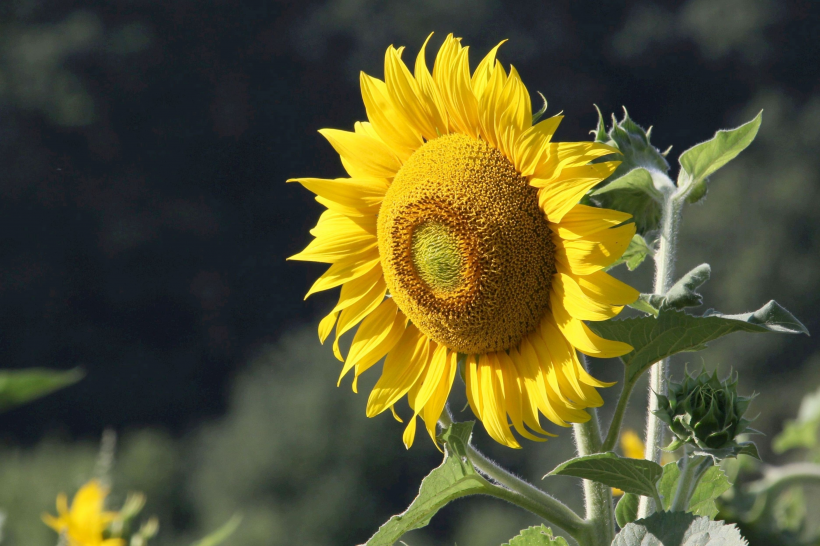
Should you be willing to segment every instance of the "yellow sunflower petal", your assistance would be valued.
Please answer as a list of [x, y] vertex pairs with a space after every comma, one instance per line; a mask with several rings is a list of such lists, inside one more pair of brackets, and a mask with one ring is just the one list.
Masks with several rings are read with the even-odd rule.
[[541, 323], [541, 333], [548, 345], [557, 369], [574, 393], [573, 399], [587, 407], [599, 407], [603, 404], [603, 400], [598, 392], [588, 384], [582, 381], [579, 372], [580, 362], [574, 349], [566, 340], [551, 320], [547, 319]]
[[397, 344], [389, 353], [384, 364], [382, 374], [370, 394], [367, 405], [366, 413], [369, 418], [379, 414], [392, 405], [408, 392], [415, 384], [421, 375], [427, 362], [429, 350], [429, 339], [411, 324], [405, 331]]
[[592, 235], [574, 240], [563, 240], [556, 236], [552, 237], [556, 247], [556, 259], [558, 263], [569, 269], [573, 275], [589, 275], [596, 272], [613, 263], [623, 254], [635, 233], [636, 227], [633, 223], [600, 232]]
[[333, 129], [321, 129], [320, 132], [355, 172], [350, 174], [355, 178], [393, 178], [401, 166], [399, 160], [386, 144], [369, 136]]
[[[539, 362], [547, 381], [548, 393], [554, 395], [566, 409], [577, 410], [583, 409], [584, 404], [574, 398], [572, 389], [560, 369], [561, 363], [554, 358], [551, 349], [556, 351], [556, 347], [549, 347], [541, 332], [537, 331], [531, 334], [528, 338], [538, 354]], [[560, 405], [555, 410], [560, 411]], [[575, 422], [569, 417], [568, 421]]]
[[[591, 298], [614, 305], [625, 305], [630, 304], [636, 301], [640, 295], [639, 291], [624, 283], [616, 279], [604, 271], [598, 271], [587, 275], [574, 277], [580, 287], [585, 294]], [[564, 268], [559, 265], [559, 270]]]
[[330, 210], [352, 218], [363, 217], [374, 217], [378, 214], [379, 206], [378, 204], [366, 207], [362, 207], [356, 208], [343, 205], [337, 202], [320, 196], [316, 196], [315, 200]]
[[336, 287], [366, 274], [370, 271], [377, 268], [381, 270], [379, 257], [376, 253], [375, 257], [371, 256], [363, 259], [358, 259], [354, 261], [348, 260], [341, 260], [331, 265], [326, 272], [319, 277], [314, 283], [306, 295], [305, 299], [314, 293]]
[[497, 360], [501, 370], [505, 389], [505, 398], [506, 408], [515, 429], [521, 436], [531, 440], [541, 442], [547, 440], [529, 432], [524, 425], [524, 395], [522, 391], [523, 380], [518, 376], [517, 371], [511, 357], [507, 355], [503, 350], [496, 353]]
[[504, 39], [489, 51], [476, 68], [471, 79], [471, 85], [474, 95], [480, 98], [483, 94], [486, 87], [490, 80], [492, 72], [496, 64], [496, 56], [498, 49], [508, 40]]
[[324, 198], [352, 208], [368, 208], [381, 203], [389, 186], [386, 180], [373, 178], [369, 179], [342, 178], [334, 179], [305, 178], [288, 179], [287, 183], [298, 182], [311, 192]]
[[356, 366], [356, 377], [381, 359], [398, 341], [404, 331], [403, 319], [391, 297], [383, 301], [376, 309], [363, 320], [354, 337], [346, 360], [338, 380], [337, 386], [349, 370]]
[[518, 171], [524, 176], [529, 176], [533, 174], [548, 146], [553, 135], [557, 129], [564, 116], [557, 115], [546, 119], [527, 129], [520, 134], [515, 144], [513, 155], [513, 161]]
[[590, 189], [609, 176], [615, 169], [620, 162], [607, 162], [570, 168], [563, 170], [560, 177], [551, 180], [532, 178], [529, 183], [535, 187], [539, 188], [538, 197], [540, 206], [550, 222], [558, 223], [578, 202]]
[[559, 223], [550, 223], [551, 229], [562, 238], [567, 240], [588, 236], [621, 224], [632, 217], [630, 214], [613, 210], [587, 206], [582, 204], [577, 204], [564, 215]]
[[420, 92], [414, 78], [400, 57], [401, 51], [391, 47], [386, 50], [385, 61], [385, 82], [391, 101], [413, 129], [427, 140], [435, 139], [438, 135], [433, 121], [428, 114], [419, 96]]
[[375, 235], [359, 230], [351, 230], [330, 234], [326, 234], [316, 238], [301, 252], [286, 259], [290, 260], [309, 261], [324, 263], [334, 263], [348, 258], [355, 254], [363, 254], [370, 250], [377, 250], [377, 241]]
[[340, 361], [344, 361], [339, 345], [341, 336], [360, 322], [380, 305], [384, 299], [386, 294], [387, 288], [383, 278], [379, 278], [378, 280], [366, 294], [341, 311], [337, 324], [333, 349], [334, 354]]
[[477, 139], [479, 126], [478, 113], [478, 104], [472, 89], [468, 56], [468, 48], [462, 48], [458, 40], [449, 35], [442, 45], [437, 56], [433, 71], [433, 78], [441, 93], [442, 99], [447, 109], [450, 132], [456, 131]]
[[535, 398], [536, 404], [543, 415], [553, 423], [563, 427], [569, 427], [570, 423], [555, 408], [563, 406], [563, 403], [555, 404], [552, 399], [556, 397], [551, 392], [547, 377], [541, 365], [541, 360], [531, 340], [533, 333], [523, 339], [520, 345], [520, 360], [519, 372], [528, 386], [528, 393]]
[[578, 350], [587, 355], [602, 358], [610, 358], [624, 355], [633, 350], [632, 346], [622, 342], [604, 339], [594, 333], [581, 321], [570, 316], [559, 299], [552, 298], [551, 303], [553, 316], [557, 326], [566, 339]]
[[436, 388], [425, 405], [421, 414], [426, 426], [428, 433], [434, 442], [436, 442], [436, 425], [444, 409], [448, 397], [451, 390], [457, 368], [457, 352], [450, 351], [447, 355], [445, 362], [445, 368], [440, 379], [437, 384]]
[[418, 148], [424, 143], [419, 132], [415, 131], [391, 101], [386, 84], [382, 81], [360, 72], [360, 86], [368, 118], [377, 134], [402, 160], [406, 160]]
[[621, 311], [623, 306], [613, 306], [590, 297], [584, 292], [572, 276], [559, 271], [553, 278], [551, 288], [555, 295], [562, 303], [565, 309], [575, 318], [582, 320], [602, 321], [614, 317]]
[[498, 442], [513, 448], [521, 447], [513, 435], [507, 422], [504, 392], [503, 376], [494, 353], [479, 355], [478, 371], [480, 388], [480, 402], [483, 422], [488, 433]]
[[468, 402], [474, 414], [481, 420], [481, 407], [478, 402], [480, 401], [480, 388], [478, 372], [478, 363], [476, 355], [469, 355], [466, 357], [464, 370], [465, 378], [466, 394]]
[[534, 177], [542, 179], [554, 179], [561, 175], [564, 168], [585, 165], [595, 159], [608, 155], [621, 153], [615, 148], [602, 143], [588, 142], [556, 142], [548, 145], [545, 153], [540, 158], [533, 174]]
[[548, 402], [546, 394], [539, 395], [538, 390], [539, 390], [537, 376], [530, 371], [528, 365], [524, 362], [520, 352], [514, 348], [510, 350], [510, 357], [515, 368], [515, 373], [518, 379], [522, 398], [522, 417], [527, 427], [539, 434], [550, 436], [557, 436], [544, 430], [540, 425], [538, 399], [540, 395]]
[[439, 90], [432, 76], [427, 67], [425, 58], [426, 52], [426, 46], [432, 36], [432, 32], [425, 41], [420, 50], [417, 56], [415, 65], [414, 74], [418, 87], [419, 97], [426, 112], [429, 119], [431, 119], [437, 133], [441, 135], [448, 133], [447, 111]]
[[[414, 393], [408, 393], [408, 401], [414, 413], [411, 419], [414, 423], [417, 416], [421, 414], [425, 406], [438, 388], [447, 370], [447, 348], [443, 345], [431, 343], [431, 350], [429, 361], [420, 379], [416, 384], [418, 390]], [[409, 449], [412, 444], [415, 432], [415, 424], [412, 433], [406, 430], [404, 440], [405, 446]], [[432, 348], [433, 344], [436, 348]]]
[[340, 230], [354, 231], [359, 230], [364, 231], [373, 235], [377, 233], [377, 215], [363, 216], [349, 216], [334, 210], [328, 209], [321, 214], [316, 226], [309, 232], [316, 237], [321, 235], [334, 233]]
[[318, 333], [321, 345], [323, 344], [328, 337], [332, 331], [340, 312], [332, 311], [320, 321], [318, 328]]

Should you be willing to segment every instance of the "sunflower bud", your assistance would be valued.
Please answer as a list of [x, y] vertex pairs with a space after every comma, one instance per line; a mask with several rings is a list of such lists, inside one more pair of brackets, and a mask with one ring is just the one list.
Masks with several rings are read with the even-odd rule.
[[752, 421], [742, 418], [754, 396], [744, 397], [737, 394], [737, 376], [731, 376], [723, 381], [719, 380], [715, 371], [711, 376], [702, 370], [696, 377], [687, 373], [682, 383], [670, 382], [668, 396], [658, 395], [659, 409], [653, 413], [668, 425], [676, 437], [665, 450], [672, 451], [687, 443], [695, 447], [695, 452], [719, 459], [736, 456], [741, 453], [756, 455], [756, 450], [751, 442], [738, 443], [736, 439], [741, 433], [758, 432], [748, 427]]

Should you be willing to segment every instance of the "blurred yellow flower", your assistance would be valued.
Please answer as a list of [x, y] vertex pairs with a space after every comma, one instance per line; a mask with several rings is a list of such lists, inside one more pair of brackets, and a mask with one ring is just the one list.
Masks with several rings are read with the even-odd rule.
[[81, 487], [73, 499], [69, 509], [67, 497], [64, 493], [59, 494], [56, 501], [58, 517], [43, 513], [42, 520], [66, 539], [68, 546], [125, 546], [125, 541], [120, 538], [104, 538], [104, 533], [109, 524], [118, 517], [118, 513], [104, 511], [104, 501], [108, 494], [108, 489], [102, 486], [98, 480], [92, 480]]

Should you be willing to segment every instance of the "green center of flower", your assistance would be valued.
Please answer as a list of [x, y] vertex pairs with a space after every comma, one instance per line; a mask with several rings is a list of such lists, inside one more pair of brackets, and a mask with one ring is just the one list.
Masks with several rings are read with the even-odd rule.
[[411, 242], [411, 253], [413, 264], [419, 277], [424, 281], [433, 292], [448, 293], [453, 291], [461, 285], [463, 281], [464, 260], [459, 250], [459, 241], [455, 233], [444, 224], [436, 221], [426, 221], [417, 226], [413, 232]]

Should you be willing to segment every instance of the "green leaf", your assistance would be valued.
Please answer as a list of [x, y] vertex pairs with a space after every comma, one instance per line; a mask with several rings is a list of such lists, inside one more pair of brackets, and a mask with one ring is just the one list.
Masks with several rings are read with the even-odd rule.
[[238, 514], [235, 514], [224, 524], [212, 533], [201, 539], [193, 543], [192, 546], [216, 546], [226, 541], [238, 528], [242, 520], [242, 516]]
[[[691, 497], [686, 511], [698, 516], [705, 516], [713, 519], [718, 513], [718, 509], [714, 500], [730, 489], [732, 485], [723, 471], [719, 466], [712, 466], [703, 473]], [[659, 493], [662, 497], [665, 510], [669, 510], [673, 501], [680, 477], [682, 460], [675, 463], [669, 463], [663, 467], [663, 474], [658, 484]]]
[[418, 496], [403, 514], [394, 516], [378, 529], [375, 535], [368, 540], [365, 546], [391, 546], [406, 532], [426, 526], [436, 512], [451, 501], [464, 496], [480, 493], [489, 487], [489, 483], [475, 471], [471, 463], [465, 459], [467, 447], [474, 422], [455, 423], [438, 437], [445, 444], [445, 461], [423, 479]]
[[758, 449], [754, 442], [743, 442], [738, 445], [742, 446], [742, 447], [738, 454], [741, 455], [746, 455], [754, 458], [762, 462]]
[[611, 487], [619, 488], [625, 492], [645, 496], [654, 496], [656, 483], [662, 474], [662, 467], [650, 460], [623, 458], [612, 452], [606, 452], [572, 459], [561, 464], [544, 477], [559, 475], [576, 477], [595, 481]]
[[629, 213], [633, 216], [638, 233], [646, 233], [659, 224], [664, 196], [655, 186], [652, 176], [646, 168], [638, 167], [589, 194], [604, 207]]
[[640, 311], [657, 316], [660, 309], [683, 309], [687, 307], [695, 307], [701, 305], [703, 300], [702, 296], [694, 290], [700, 286], [709, 279], [711, 271], [709, 264], [701, 264], [689, 272], [674, 284], [665, 295], [651, 294], [640, 294], [639, 298], [629, 306]]
[[[673, 189], [673, 184], [665, 177], [670, 167], [664, 155], [650, 143], [651, 128], [645, 131], [632, 120], [624, 107], [624, 117], [619, 123], [613, 115], [611, 128], [606, 132], [601, 111], [595, 132], [596, 142], [602, 142], [618, 149], [622, 155], [617, 158], [621, 163], [609, 178], [605, 181], [605, 185], [594, 193], [594, 200], [602, 206], [619, 210], [633, 214], [638, 234], [642, 235], [657, 228], [660, 220], [661, 208], [659, 204], [662, 194], [658, 189], [657, 184], [664, 184]], [[652, 172], [662, 174], [662, 177], [653, 177]], [[612, 160], [612, 157], [604, 157], [602, 161]], [[618, 184], [608, 191], [613, 184]], [[629, 179], [622, 182], [623, 177]]]
[[706, 178], [733, 159], [753, 141], [759, 129], [762, 119], [762, 110], [754, 119], [735, 129], [718, 131], [712, 139], [697, 145], [682, 153], [679, 159], [682, 168], [678, 180], [678, 186], [684, 188], [689, 187], [690, 195], [702, 197], [705, 193]]
[[625, 493], [618, 502], [615, 509], [615, 515], [618, 526], [622, 528], [637, 519], [640, 497], [631, 493]]
[[5, 411], [47, 395], [53, 392], [71, 385], [83, 378], [84, 372], [77, 368], [66, 371], [60, 371], [45, 369], [32, 368], [23, 370], [8, 370], [0, 371], [0, 412]]
[[605, 269], [608, 270], [622, 263], [626, 263], [628, 270], [633, 271], [644, 261], [646, 257], [654, 255], [653, 251], [642, 236], [637, 234], [633, 236], [626, 250], [620, 258]]
[[736, 526], [713, 521], [706, 517], [700, 517], [684, 512], [657, 512], [651, 516], [629, 524], [621, 530], [612, 542], [612, 546], [748, 546], [748, 542], [742, 537]]
[[501, 546], [568, 546], [567, 541], [562, 537], [553, 537], [552, 531], [549, 527], [543, 525], [530, 527], [521, 531], [521, 533]]
[[763, 332], [798, 333], [808, 334], [805, 326], [786, 310], [773, 300], [754, 312], [735, 315], [722, 315], [711, 310], [699, 317], [671, 309], [661, 309], [657, 318], [649, 316], [589, 323], [590, 329], [603, 338], [629, 343], [634, 350], [620, 358], [626, 366], [626, 379], [631, 382], [635, 380], [654, 363], [669, 356], [682, 352], [702, 350], [708, 342], [734, 332], [743, 331], [757, 333]]
[[702, 305], [703, 299], [701, 295], [695, 291], [699, 287], [706, 282], [710, 278], [711, 268], [708, 264], [701, 264], [690, 271], [674, 284], [665, 295], [662, 307], [674, 309], [682, 309], [686, 307], [696, 307]]

